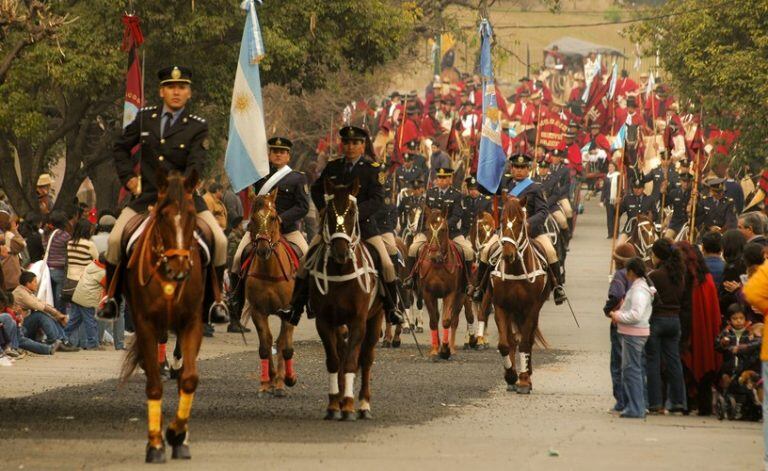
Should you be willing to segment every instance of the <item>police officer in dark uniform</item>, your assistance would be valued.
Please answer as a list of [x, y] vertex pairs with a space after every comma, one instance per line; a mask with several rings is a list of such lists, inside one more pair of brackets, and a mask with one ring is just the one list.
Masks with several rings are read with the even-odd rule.
[[400, 165], [395, 172], [395, 176], [397, 181], [397, 188], [398, 192], [403, 189], [408, 187], [415, 180], [426, 180], [426, 170], [416, 164], [415, 159], [417, 155], [409, 151], [404, 154], [404, 161], [403, 165]]
[[[384, 190], [382, 184], [386, 179], [380, 177], [385, 174], [379, 163], [375, 161], [372, 154], [366, 155], [366, 149], [371, 149], [368, 131], [354, 126], [345, 126], [339, 132], [342, 143], [344, 157], [328, 162], [321, 175], [311, 186], [310, 193], [318, 212], [325, 208], [324, 181], [327, 179], [337, 185], [342, 184], [352, 185], [357, 179], [359, 186], [359, 192], [356, 196], [361, 237], [376, 250], [379, 275], [383, 278], [384, 294], [383, 302], [388, 322], [395, 324], [402, 324], [402, 316], [397, 310], [397, 297], [396, 274], [374, 216], [382, 208], [384, 201]], [[292, 302], [291, 323], [297, 325], [308, 299], [309, 293], [308, 277], [305, 270], [301, 270], [296, 279]], [[308, 253], [320, 242], [321, 238], [316, 235], [309, 247]]]
[[473, 176], [469, 176], [465, 180], [467, 190], [467, 194], [462, 197], [461, 204], [462, 213], [461, 228], [461, 232], [464, 237], [468, 237], [470, 231], [478, 216], [483, 212], [487, 212], [493, 215], [493, 201], [491, 195], [482, 195], [478, 189], [477, 179]]
[[[268, 139], [268, 156], [270, 164], [270, 172], [254, 184], [253, 188], [256, 195], [265, 195], [277, 190], [275, 205], [280, 221], [280, 228], [282, 237], [295, 246], [300, 258], [308, 249], [308, 245], [300, 229], [300, 221], [305, 217], [309, 210], [309, 199], [306, 188], [307, 182], [306, 176], [300, 172], [292, 170], [289, 164], [291, 158], [290, 154], [293, 144], [288, 138], [276, 136]], [[235, 253], [230, 271], [230, 285], [236, 287], [234, 298], [237, 306], [242, 306], [245, 283], [240, 282], [241, 266], [244, 250], [250, 248], [252, 241], [249, 230], [241, 240]]]
[[666, 150], [662, 150], [660, 153], [661, 164], [643, 176], [642, 183], [653, 182], [651, 195], [657, 202], [661, 202], [661, 194], [668, 191], [673, 188], [678, 186], [679, 175], [670, 161]]
[[627, 220], [617, 241], [617, 245], [625, 244], [629, 238], [630, 222], [639, 215], [642, 214], [649, 216], [654, 222], [656, 217], [657, 200], [651, 196], [645, 195], [643, 179], [637, 174], [631, 179], [632, 193], [624, 196], [620, 205], [619, 216], [626, 213]]
[[696, 211], [696, 224], [698, 233], [703, 234], [709, 231], [714, 227], [728, 230], [737, 228], [737, 219], [733, 200], [725, 196], [724, 178], [717, 177], [708, 179], [705, 183], [709, 190], [711, 196], [699, 200]]
[[[554, 277], [555, 285], [553, 293], [556, 304], [561, 304], [567, 300], [563, 287], [564, 275], [556, 251], [544, 229], [544, 224], [548, 215], [547, 203], [540, 183], [534, 182], [530, 177], [530, 169], [533, 158], [529, 154], [519, 153], [510, 157], [512, 178], [507, 187], [509, 194], [519, 199], [526, 198], [526, 211], [529, 237], [536, 240], [544, 250], [551, 273]], [[486, 271], [490, 269], [488, 262], [488, 256], [493, 251], [493, 247], [488, 247], [481, 252], [481, 261], [478, 276], [478, 280], [487, 280]], [[475, 292], [474, 299], [482, 299], [482, 295], [488, 283], [484, 283]]]
[[[121, 257], [121, 240], [126, 224], [138, 213], [147, 211], [148, 207], [156, 203], [158, 195], [157, 174], [159, 168], [188, 175], [194, 171], [201, 176], [209, 147], [208, 128], [205, 119], [190, 113], [186, 106], [191, 96], [192, 73], [190, 69], [180, 66], [170, 66], [159, 71], [160, 95], [163, 101], [162, 107], [150, 106], [141, 109], [134, 120], [114, 143], [113, 152], [117, 174], [122, 184], [134, 196], [129, 205], [122, 210], [108, 238], [108, 247], [105, 254], [108, 286], [114, 276]], [[226, 262], [227, 239], [217, 222], [201, 197], [195, 193], [194, 202], [199, 218], [209, 226], [214, 238], [214, 253], [213, 266], [217, 277], [209, 276], [205, 302], [210, 308], [211, 320], [215, 322], [226, 321], [226, 308], [223, 303], [213, 301], [213, 278], [222, 283]], [[99, 312], [99, 317], [112, 320], [117, 314], [117, 298], [120, 293], [114, 293]], [[137, 144], [141, 145], [140, 160], [141, 174], [137, 176], [134, 170], [136, 163], [132, 157], [132, 150]]]
[[672, 207], [672, 214], [668, 226], [664, 234], [665, 237], [673, 240], [689, 219], [688, 207], [690, 202], [692, 191], [691, 187], [692, 177], [691, 173], [679, 173], [679, 186], [670, 190], [666, 202], [667, 206]]
[[408, 226], [408, 216], [412, 209], [423, 206], [425, 202], [424, 189], [424, 180], [420, 179], [417, 179], [410, 183], [409, 192], [401, 197], [398, 207], [398, 218], [400, 222], [401, 232]]

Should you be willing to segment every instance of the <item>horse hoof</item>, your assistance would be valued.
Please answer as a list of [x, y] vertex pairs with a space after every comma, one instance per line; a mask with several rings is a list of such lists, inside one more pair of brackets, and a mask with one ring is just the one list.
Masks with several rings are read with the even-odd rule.
[[180, 445], [172, 447], [172, 459], [179, 459], [186, 460], [191, 459], [191, 455], [190, 451], [189, 446], [185, 444]]
[[478, 345], [478, 339], [476, 336], [472, 335], [470, 335], [469, 342], [469, 347], [473, 349], [477, 349]]
[[370, 410], [359, 410], [358, 413], [358, 418], [362, 420], [373, 420], [373, 416]]
[[358, 420], [357, 419], [357, 417], [353, 411], [343, 411], [339, 420], [341, 421], [345, 421], [349, 422]]
[[510, 392], [516, 392], [517, 390], [517, 386], [514, 384], [508, 384], [507, 387], [507, 391]]
[[391, 342], [388, 340], [383, 340], [381, 345], [383, 349], [384, 348], [390, 348], [391, 346]]
[[327, 410], [325, 415], [324, 420], [340, 420], [342, 417], [341, 412], [338, 410]]
[[295, 375], [291, 377], [286, 377], [284, 380], [286, 386], [288, 387], [292, 387], [296, 385], [297, 381], [297, 376]]
[[525, 386], [516, 386], [516, 392], [519, 394], [526, 394], [526, 395], [531, 393], [531, 386], [529, 385]]
[[401, 340], [397, 339], [396, 339], [392, 341], [392, 348], [400, 348], [401, 346]]
[[166, 463], [165, 449], [164, 445], [158, 448], [152, 446], [148, 444], [147, 446], [145, 462], [153, 464]]
[[274, 393], [274, 397], [277, 398], [282, 398], [286, 397], [286, 391], [283, 389], [275, 389]]

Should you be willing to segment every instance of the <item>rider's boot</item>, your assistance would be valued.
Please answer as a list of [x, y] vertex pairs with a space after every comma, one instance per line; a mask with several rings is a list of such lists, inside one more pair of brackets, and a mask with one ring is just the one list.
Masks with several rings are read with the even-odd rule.
[[403, 316], [398, 307], [397, 282], [393, 281], [391, 282], [383, 282], [384, 294], [383, 299], [383, 303], [387, 321], [393, 325], [398, 325], [402, 324], [404, 320]]
[[487, 273], [490, 267], [491, 266], [487, 263], [480, 261], [478, 267], [476, 279], [476, 284], [472, 298], [474, 302], [481, 302], [485, 291], [485, 287], [486, 283]]
[[416, 270], [415, 266], [417, 261], [416, 257], [409, 256], [407, 266], [413, 267], [413, 269], [407, 278], [403, 281], [403, 286], [408, 289], [415, 289], [415, 284]]
[[230, 273], [229, 277], [231, 290], [230, 297], [230, 315], [229, 324], [227, 328], [227, 332], [232, 333], [250, 332], [250, 329], [246, 328], [240, 321], [241, 316], [244, 305], [244, 297], [245, 281], [241, 279], [240, 275], [236, 273]]
[[563, 279], [563, 275], [561, 271], [561, 266], [560, 262], [555, 262], [549, 265], [550, 271], [555, 281], [555, 285], [553, 291], [554, 300], [556, 305], [559, 305], [565, 302], [567, 299], [565, 292], [562, 286]]
[[[290, 317], [288, 320], [292, 325], [297, 326], [299, 322], [307, 304], [309, 295], [309, 276], [305, 277], [296, 277], [295, 281], [294, 290], [292, 296]], [[308, 309], [307, 316], [309, 319], [313, 318], [310, 311]]]
[[[208, 309], [209, 319], [211, 323], [227, 323], [229, 319], [229, 313], [227, 307], [223, 302], [215, 300], [215, 292], [213, 284], [214, 280], [210, 278], [207, 282], [208, 286], [207, 286], [204, 306], [209, 307]], [[218, 267], [214, 267], [215, 277], [216, 278], [215, 283], [218, 283], [219, 287], [219, 292], [221, 292], [222, 282], [224, 276], [224, 272], [226, 267], [223, 265]]]
[[[103, 306], [97, 310], [96, 314], [99, 319], [110, 320], [116, 319], [119, 313], [119, 283], [113, 296], [107, 298], [103, 304]], [[106, 285], [108, 290], [113, 279], [116, 275], [117, 267], [108, 262], [105, 264], [106, 276]]]

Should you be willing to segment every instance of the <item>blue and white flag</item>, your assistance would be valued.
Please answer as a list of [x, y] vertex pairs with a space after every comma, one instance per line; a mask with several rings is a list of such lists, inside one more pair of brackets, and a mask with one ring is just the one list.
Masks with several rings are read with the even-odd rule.
[[618, 66], [616, 62], [614, 62], [612, 68], [611, 78], [608, 92], [606, 97], [610, 100], [614, 99], [613, 98], [615, 93], [617, 82], [618, 70]]
[[611, 152], [624, 148], [624, 143], [626, 139], [627, 126], [625, 122], [621, 127], [616, 135], [610, 148]]
[[259, 180], [269, 172], [267, 141], [265, 127], [259, 68], [258, 63], [265, 53], [255, 5], [256, 0], [244, 0], [241, 6], [247, 13], [233, 90], [229, 129], [229, 135], [225, 159], [225, 168], [234, 191], [238, 192]]
[[496, 96], [496, 88], [494, 84], [491, 51], [490, 47], [492, 34], [491, 26], [487, 19], [483, 19], [480, 26], [481, 44], [480, 72], [483, 78], [483, 107], [482, 126], [477, 173], [477, 182], [490, 192], [495, 193], [500, 185], [506, 164], [506, 155], [501, 143], [501, 112], [498, 107]]

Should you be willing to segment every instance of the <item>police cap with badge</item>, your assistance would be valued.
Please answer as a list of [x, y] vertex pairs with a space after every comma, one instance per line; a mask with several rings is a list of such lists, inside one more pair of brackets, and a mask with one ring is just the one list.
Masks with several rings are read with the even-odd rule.
[[192, 84], [192, 70], [186, 67], [173, 65], [175, 66], [169, 66], [159, 70], [157, 74], [161, 86], [164, 86], [176, 83]]
[[530, 167], [533, 160], [531, 156], [525, 153], [518, 153], [512, 155], [509, 159], [513, 167]]
[[343, 127], [339, 130], [339, 135], [342, 141], [365, 141], [369, 136], [368, 132], [362, 128], [350, 125]]
[[724, 191], [724, 187], [725, 179], [723, 178], [716, 177], [706, 180], [705, 184], [711, 191], [720, 192]]
[[293, 144], [289, 139], [282, 137], [277, 136], [270, 138], [267, 142], [269, 150], [270, 149], [291, 151]]
[[467, 189], [476, 188], [477, 188], [478, 184], [477, 179], [473, 176], [469, 176], [464, 179]]
[[453, 176], [454, 171], [452, 168], [446, 167], [442, 167], [437, 169], [436, 173], [436, 177], [439, 178], [445, 178]]

